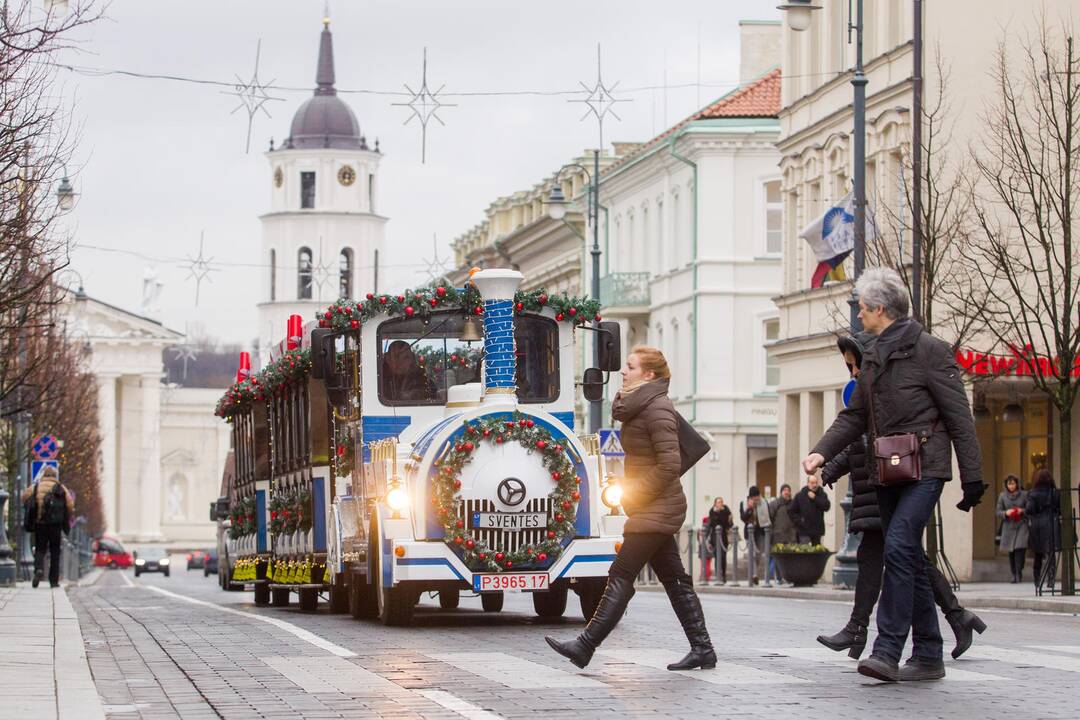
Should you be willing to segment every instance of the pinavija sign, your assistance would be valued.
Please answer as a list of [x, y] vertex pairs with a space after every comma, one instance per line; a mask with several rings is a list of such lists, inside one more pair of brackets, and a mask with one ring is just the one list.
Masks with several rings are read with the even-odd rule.
[[[1021, 376], [1059, 377], [1060, 360], [1034, 354], [1030, 344], [1021, 349], [1016, 346], [1010, 347], [1011, 355], [995, 355], [962, 348], [957, 350], [955, 356], [958, 364], [969, 375], [983, 377]], [[1071, 376], [1080, 378], [1080, 355], [1074, 360]]]

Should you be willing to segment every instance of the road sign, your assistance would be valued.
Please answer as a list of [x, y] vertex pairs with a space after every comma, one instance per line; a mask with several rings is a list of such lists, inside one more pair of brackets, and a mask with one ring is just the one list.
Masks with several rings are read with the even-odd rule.
[[855, 379], [850, 379], [845, 385], [842, 391], [842, 399], [844, 407], [848, 407], [856, 386], [857, 382]]
[[609, 457], [625, 457], [625, 452], [621, 443], [621, 436], [619, 430], [609, 429], [599, 429], [600, 451], [602, 456]]
[[53, 435], [43, 434], [34, 439], [32, 446], [32, 452], [35, 459], [40, 460], [53, 460], [58, 456], [60, 448], [60, 444]]
[[53, 467], [57, 472], [57, 476], [59, 479], [59, 462], [55, 460], [35, 460], [31, 462], [32, 478], [32, 482], [36, 483], [40, 481], [42, 473], [46, 467]]

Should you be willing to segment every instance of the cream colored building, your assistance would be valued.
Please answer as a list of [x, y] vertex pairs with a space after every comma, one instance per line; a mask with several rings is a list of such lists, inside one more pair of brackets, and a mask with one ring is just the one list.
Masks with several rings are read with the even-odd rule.
[[[840, 390], [846, 380], [846, 370], [835, 349], [835, 332], [845, 330], [850, 282], [809, 289], [816, 261], [799, 231], [852, 189], [852, 102], [851, 69], [854, 63], [854, 46], [847, 43], [848, 0], [816, 0], [811, 27], [803, 33], [784, 27], [782, 104], [779, 142], [784, 217], [783, 292], [775, 299], [780, 321], [780, 339], [770, 344], [769, 354], [779, 371], [779, 472], [790, 481], [801, 481], [799, 463], [841, 408]], [[946, 553], [961, 579], [1007, 578], [1007, 562], [995, 550], [993, 506], [1007, 472], [1029, 479], [1033, 471], [1032, 458], [1047, 450], [1051, 429], [1047, 404], [1024, 383], [1007, 378], [974, 386], [973, 401], [989, 488], [985, 501], [969, 515], [953, 508], [961, 495], [958, 481], [947, 484], [941, 503]], [[939, 64], [947, 69], [952, 136], [947, 151], [951, 159], [963, 158], [970, 144], [979, 143], [984, 103], [994, 95], [990, 70], [1004, 31], [1011, 50], [1018, 50], [1018, 39], [1034, 31], [1038, 5], [1001, 0], [954, 0], [924, 4], [924, 95], [930, 103], [940, 92]], [[864, 62], [867, 79], [867, 194], [872, 210], [888, 203], [894, 215], [911, 214], [904, 204], [901, 151], [910, 143], [912, 118], [913, 0], [866, 1]], [[826, 544], [835, 550], [843, 545], [842, 517], [837, 504], [827, 518]], [[1044, 3], [1051, 23], [1066, 17], [1073, 4], [1061, 0]], [[1023, 420], [1006, 423], [1003, 410], [1012, 401], [1024, 408]], [[837, 496], [846, 492], [846, 479], [838, 485]]]

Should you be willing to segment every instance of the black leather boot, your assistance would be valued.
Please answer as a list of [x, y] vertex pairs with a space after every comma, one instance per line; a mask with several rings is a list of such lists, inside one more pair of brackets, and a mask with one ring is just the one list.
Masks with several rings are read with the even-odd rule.
[[550, 647], [568, 659], [578, 667], [584, 669], [591, 660], [595, 650], [609, 634], [621, 618], [635, 592], [632, 579], [620, 578], [609, 578], [602, 597], [593, 616], [582, 633], [575, 639], [563, 643], [545, 635], [545, 640]]
[[704, 616], [700, 601], [691, 585], [676, 580], [665, 588], [677, 617], [691, 646], [690, 651], [681, 661], [667, 665], [667, 670], [713, 669], [716, 665], [717, 659], [707, 630]]
[[877, 655], [872, 653], [868, 658], [860, 661], [857, 668], [858, 673], [885, 682], [895, 682], [899, 681], [901, 676], [898, 662], [882, 655]]
[[860, 657], [866, 645], [868, 636], [867, 627], [850, 619], [846, 626], [839, 632], [831, 636], [818, 635], [817, 641], [832, 650], [839, 651], [848, 650], [849, 657], [856, 659]]
[[958, 610], [947, 613], [945, 617], [955, 636], [956, 644], [950, 655], [955, 659], [959, 658], [971, 645], [973, 640], [972, 631], [982, 634], [987, 626], [976, 614], [962, 608]]

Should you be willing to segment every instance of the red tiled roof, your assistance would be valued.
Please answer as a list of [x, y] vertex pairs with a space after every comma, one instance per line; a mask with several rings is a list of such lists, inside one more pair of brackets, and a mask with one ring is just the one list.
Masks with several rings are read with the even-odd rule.
[[739, 87], [702, 109], [696, 112], [642, 145], [636, 150], [612, 165], [604, 172], [606, 174], [625, 165], [631, 158], [635, 158], [692, 122], [703, 119], [742, 118], [776, 118], [781, 108], [781, 70], [777, 68], [746, 85]]

